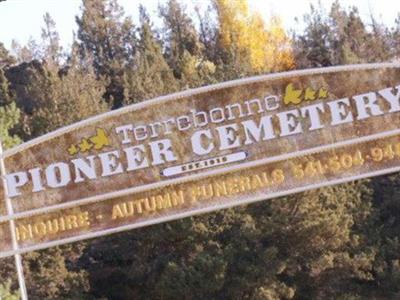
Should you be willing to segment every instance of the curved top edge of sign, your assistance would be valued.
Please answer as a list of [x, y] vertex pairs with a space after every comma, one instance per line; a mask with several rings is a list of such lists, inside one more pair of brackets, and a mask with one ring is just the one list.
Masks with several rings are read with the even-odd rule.
[[307, 69], [294, 70], [277, 73], [261, 75], [243, 78], [186, 90], [170, 94], [157, 97], [111, 111], [96, 115], [72, 124], [68, 125], [7, 150], [3, 152], [3, 153], [0, 157], [6, 158], [26, 149], [74, 130], [106, 118], [129, 112], [153, 105], [199, 94], [215, 90], [268, 80], [274, 80], [288, 77], [330, 73], [359, 70], [367, 70], [383, 68], [400, 68], [400, 62], [387, 62], [383, 63], [357, 64], [315, 68]]

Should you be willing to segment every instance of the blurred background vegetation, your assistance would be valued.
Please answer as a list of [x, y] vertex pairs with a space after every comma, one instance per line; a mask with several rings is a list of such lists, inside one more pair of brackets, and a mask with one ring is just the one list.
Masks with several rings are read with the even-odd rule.
[[[107, 237], [26, 254], [23, 258], [30, 299], [349, 299], [400, 299], [400, 175], [386, 176], [344, 184], [139, 229]], [[197, 10], [195, 15], [189, 15], [178, 0], [166, 1], [158, 7], [163, 26], [156, 29], [145, 9], [140, 7], [140, 21], [135, 25], [115, 0], [83, 0], [81, 13], [76, 19], [78, 30], [72, 47], [66, 51], [61, 47], [55, 23], [49, 14], [45, 14], [41, 40], [22, 45], [14, 43], [12, 54], [0, 42], [0, 137], [7, 148], [90, 116], [172, 92], [254, 75], [296, 69], [358, 63], [397, 61], [400, 57], [400, 14], [395, 27], [389, 28], [372, 17], [370, 23], [363, 22], [356, 7], [343, 7], [338, 0], [329, 8], [311, 6], [308, 14], [298, 17], [304, 19], [305, 30], [286, 32], [277, 14], [267, 22], [256, 13], [250, 11], [246, 0], [213, 0], [207, 10]], [[17, 287], [12, 258], [0, 261], [0, 298], [17, 299]]]

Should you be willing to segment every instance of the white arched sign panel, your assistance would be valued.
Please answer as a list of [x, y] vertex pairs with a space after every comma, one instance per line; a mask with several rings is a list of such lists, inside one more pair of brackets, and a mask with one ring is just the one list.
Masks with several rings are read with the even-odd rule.
[[[161, 97], [98, 116], [61, 129], [5, 152], [2, 157], [5, 166], [4, 183], [7, 192], [2, 194], [11, 206], [11, 211], [6, 209], [6, 201], [0, 207], [1, 257], [175, 219], [218, 209], [352, 180], [396, 171], [400, 169], [400, 74], [399, 64], [383, 64], [336, 67], [289, 72], [243, 79], [205, 87]], [[18, 249], [12, 248], [12, 239], [8, 224], [11, 219], [14, 223]]]

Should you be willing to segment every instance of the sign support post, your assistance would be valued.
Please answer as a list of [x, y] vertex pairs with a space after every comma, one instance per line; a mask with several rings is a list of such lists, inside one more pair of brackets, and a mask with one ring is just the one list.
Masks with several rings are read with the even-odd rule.
[[[19, 287], [21, 298], [23, 300], [28, 300], [27, 292], [26, 287], [23, 269], [22, 263], [22, 259], [21, 254], [16, 253], [14, 256], [15, 260], [15, 264], [17, 272]], [[6, 170], [4, 160], [2, 156], [3, 152], [3, 148], [0, 140], [0, 173], [2, 177], [4, 190], [4, 194], [7, 210], [7, 215], [12, 216], [14, 212], [10, 198], [8, 196], [8, 191], [6, 181], [4, 176], [6, 175]], [[18, 250], [19, 246], [18, 245], [16, 234], [15, 223], [13, 219], [9, 221], [12, 241], [13, 251]]]

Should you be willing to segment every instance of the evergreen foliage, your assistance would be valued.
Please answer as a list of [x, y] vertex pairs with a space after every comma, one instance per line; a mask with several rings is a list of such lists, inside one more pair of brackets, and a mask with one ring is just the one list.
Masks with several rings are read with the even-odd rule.
[[2, 146], [6, 149], [16, 145], [20, 143], [21, 141], [19, 137], [11, 133], [11, 130], [18, 124], [20, 117], [20, 111], [16, 105], [13, 91], [10, 90], [9, 83], [2, 69], [0, 69], [0, 139]]
[[4, 284], [0, 284], [0, 299], [9, 300], [20, 300], [19, 293], [15, 292], [12, 292], [11, 287], [11, 281], [9, 280]]
[[177, 83], [172, 71], [168, 65], [163, 55], [161, 47], [157, 41], [154, 34], [149, 17], [143, 6], [140, 6], [140, 27], [138, 31], [139, 35], [138, 49], [134, 59], [132, 61], [131, 67], [127, 70], [125, 78], [125, 103], [128, 104], [138, 102], [175, 91], [177, 90]]

